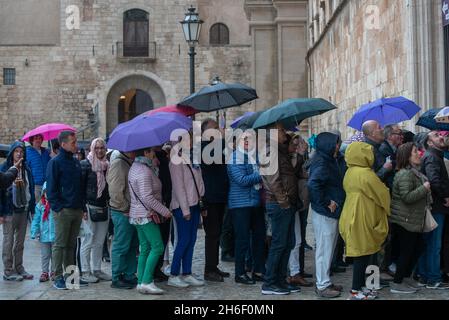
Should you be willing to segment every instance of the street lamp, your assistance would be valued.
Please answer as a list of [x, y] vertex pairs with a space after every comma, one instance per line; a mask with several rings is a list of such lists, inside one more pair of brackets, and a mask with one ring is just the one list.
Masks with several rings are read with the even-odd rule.
[[195, 91], [195, 72], [194, 68], [195, 56], [195, 46], [198, 42], [203, 21], [199, 19], [199, 16], [195, 8], [191, 6], [185, 16], [184, 20], [180, 22], [182, 25], [184, 36], [190, 48], [189, 54], [190, 58], [190, 92], [192, 95]]

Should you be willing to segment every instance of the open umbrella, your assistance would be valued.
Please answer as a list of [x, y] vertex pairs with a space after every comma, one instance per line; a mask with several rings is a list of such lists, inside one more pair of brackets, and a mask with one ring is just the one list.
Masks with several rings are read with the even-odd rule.
[[383, 98], [361, 106], [357, 112], [353, 116], [347, 125], [359, 131], [362, 130], [363, 123], [369, 120], [376, 120], [383, 127], [390, 124], [396, 124], [413, 118], [421, 109], [417, 104], [412, 101], [401, 96], [402, 97], [387, 98]]
[[273, 107], [263, 112], [257, 119], [253, 125], [254, 129], [265, 127], [280, 121], [283, 124], [285, 128], [292, 128], [297, 126], [304, 120], [311, 117], [319, 115], [332, 110], [336, 109], [336, 106], [325, 100], [320, 98], [299, 98], [295, 99], [289, 99], [276, 106]]
[[152, 115], [146, 115], [137, 117], [116, 127], [111, 134], [107, 143], [108, 148], [122, 151], [123, 152], [128, 152], [161, 145], [170, 140], [171, 133], [177, 129], [183, 129], [188, 130], [192, 128], [192, 120], [178, 113], [157, 113]]
[[446, 107], [439, 111], [435, 118], [436, 122], [441, 123], [449, 124], [449, 107]]
[[418, 126], [419, 126], [432, 130], [449, 131], [449, 124], [444, 123], [440, 123], [435, 120], [436, 115], [441, 111], [444, 109], [442, 108], [435, 108], [427, 111], [423, 114], [421, 116], [416, 124]]
[[65, 131], [69, 131], [76, 132], [76, 129], [66, 124], [60, 123], [47, 123], [49, 124], [44, 124], [30, 131], [23, 136], [22, 140], [25, 141], [29, 142], [30, 137], [36, 136], [37, 135], [41, 135], [43, 136], [43, 140], [46, 141], [51, 140], [57, 138], [60, 132]]
[[255, 112], [246, 112], [245, 114], [239, 117], [232, 122], [230, 126], [232, 127], [230, 128], [236, 129], [241, 121], [255, 114]]
[[210, 112], [231, 107], [238, 106], [256, 99], [258, 98], [256, 90], [241, 83], [231, 83], [229, 84], [221, 82], [201, 89], [197, 92], [182, 100], [178, 105], [189, 106], [199, 111]]
[[198, 111], [191, 107], [179, 105], [169, 105], [171, 106], [160, 107], [144, 113], [144, 115], [150, 115], [163, 112], [176, 113], [178, 113], [188, 117], [194, 115], [199, 112]]
[[244, 130], [252, 129], [253, 126], [255, 122], [258, 118], [264, 111], [258, 111], [253, 114], [240, 120], [237, 126], [236, 125], [236, 129], [240, 129], [246, 131]]

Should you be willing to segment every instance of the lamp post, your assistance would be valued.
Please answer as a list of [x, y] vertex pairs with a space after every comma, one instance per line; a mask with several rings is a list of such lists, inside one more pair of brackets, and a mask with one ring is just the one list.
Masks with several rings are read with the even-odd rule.
[[185, 16], [184, 20], [179, 23], [181, 23], [185, 39], [189, 45], [190, 67], [190, 92], [192, 95], [195, 91], [195, 55], [195, 46], [198, 42], [203, 21], [199, 19], [199, 16], [195, 8], [191, 6]]

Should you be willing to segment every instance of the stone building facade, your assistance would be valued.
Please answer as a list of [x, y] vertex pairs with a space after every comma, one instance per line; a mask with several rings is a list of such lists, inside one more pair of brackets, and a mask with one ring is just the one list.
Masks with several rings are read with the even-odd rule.
[[[402, 95], [416, 102], [425, 110], [434, 107], [444, 106], [449, 83], [445, 83], [445, 59], [447, 64], [447, 51], [445, 55], [441, 14], [442, 0], [309, 0], [309, 48], [306, 60], [310, 66], [309, 73], [309, 96], [330, 99], [339, 109], [309, 121], [314, 133], [330, 129], [339, 129], [346, 138], [355, 132], [346, 126], [354, 112], [362, 105], [379, 98]], [[403, 123], [405, 128], [415, 130], [415, 120]]]

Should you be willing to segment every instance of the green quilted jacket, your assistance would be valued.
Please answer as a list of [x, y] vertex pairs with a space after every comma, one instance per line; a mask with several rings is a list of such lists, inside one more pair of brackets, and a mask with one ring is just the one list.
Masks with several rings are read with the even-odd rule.
[[420, 178], [410, 169], [401, 169], [395, 176], [393, 185], [390, 222], [398, 224], [409, 232], [423, 232], [423, 228], [425, 219], [426, 206], [431, 203], [431, 193], [424, 187]]

